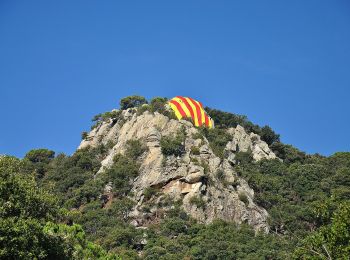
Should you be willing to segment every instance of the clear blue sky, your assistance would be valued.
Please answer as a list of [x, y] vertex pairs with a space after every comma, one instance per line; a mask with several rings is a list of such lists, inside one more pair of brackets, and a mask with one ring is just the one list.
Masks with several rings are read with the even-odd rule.
[[267, 124], [280, 134], [283, 142], [291, 144], [307, 152], [329, 155], [337, 151], [350, 151], [350, 2], [333, 0], [284, 1], [126, 1], [24, 1], [0, 0], [0, 153], [22, 156], [30, 149], [43, 147], [71, 154], [79, 144], [82, 131], [90, 129], [92, 115], [116, 108], [121, 97], [137, 93], [147, 97], [180, 95], [194, 97], [208, 106], [231, 112], [247, 115], [253, 122], [263, 125]]

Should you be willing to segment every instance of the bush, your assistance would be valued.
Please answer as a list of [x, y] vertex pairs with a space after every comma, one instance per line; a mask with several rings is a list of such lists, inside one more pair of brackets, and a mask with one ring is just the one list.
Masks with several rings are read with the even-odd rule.
[[137, 140], [128, 140], [126, 143], [127, 148], [125, 154], [126, 156], [135, 160], [145, 152], [148, 150], [148, 147], [142, 143], [139, 139], [135, 139]]
[[261, 128], [260, 137], [261, 135], [261, 140], [265, 141], [268, 145], [270, 145], [276, 142], [279, 142], [280, 140], [280, 136], [273, 131], [270, 126], [265, 126]]
[[198, 147], [196, 146], [192, 146], [191, 149], [191, 153], [194, 155], [200, 155], [200, 151]]
[[164, 114], [166, 112], [165, 105], [168, 99], [166, 98], [160, 97], [156, 97], [152, 99], [150, 103], [151, 112], [158, 112], [162, 114]]
[[249, 203], [249, 201], [247, 195], [243, 192], [239, 192], [238, 196], [239, 200], [242, 200], [240, 201], [244, 202], [244, 204], [248, 205]]
[[134, 178], [138, 175], [139, 171], [139, 166], [135, 160], [126, 156], [119, 154], [117, 154], [114, 159], [114, 163], [112, 167], [103, 173], [103, 179], [105, 182], [112, 181], [114, 188], [115, 194], [119, 196], [129, 195], [127, 194], [130, 192], [131, 186], [130, 180]]
[[225, 172], [224, 171], [220, 169], [221, 170], [217, 170], [216, 174], [216, 178], [220, 181], [223, 181], [225, 178]]
[[191, 197], [189, 202], [191, 203], [189, 204], [196, 205], [198, 209], [199, 208], [200, 208], [204, 210], [206, 206], [206, 204], [203, 199], [199, 196], [195, 196]]
[[144, 104], [142, 105], [137, 108], [137, 113], [136, 111], [137, 116], [143, 115], [142, 114], [146, 111], [151, 111], [150, 105], [146, 104]]
[[153, 187], [147, 187], [143, 192], [144, 198], [145, 200], [149, 200], [152, 196], [157, 194], [157, 189]]
[[214, 120], [215, 126], [219, 128], [224, 128], [235, 127], [240, 124], [248, 133], [252, 132], [260, 135], [262, 140], [265, 141], [269, 145], [275, 142], [279, 142], [279, 135], [277, 134], [268, 126], [261, 127], [252, 123], [252, 122], [248, 120], [246, 116], [225, 112], [219, 110], [213, 109], [206, 107], [205, 109], [208, 114]]
[[235, 158], [236, 162], [239, 164], [247, 164], [253, 161], [253, 156], [251, 151], [249, 149], [247, 152], [243, 152], [241, 151], [236, 153]]
[[114, 110], [112, 111], [108, 111], [104, 113], [98, 114], [93, 117], [92, 121], [96, 123], [95, 124], [91, 126], [91, 130], [102, 124], [102, 122], [107, 122], [110, 120], [111, 120], [113, 125], [120, 119], [121, 119], [121, 111]]
[[183, 155], [185, 152], [185, 145], [184, 147], [185, 136], [182, 132], [178, 132], [175, 137], [167, 136], [161, 138], [160, 143], [162, 154], [168, 156], [172, 155], [179, 156]]
[[120, 108], [123, 110], [130, 108], [137, 107], [142, 106], [140, 105], [146, 104], [148, 103], [146, 99], [145, 98], [141, 96], [133, 95], [134, 96], [129, 96], [121, 99], [120, 102]]
[[52, 159], [54, 158], [55, 152], [51, 150], [45, 149], [36, 149], [29, 151], [25, 156], [25, 158], [34, 163], [47, 163]]
[[88, 137], [88, 132], [84, 131], [81, 133], [81, 139], [84, 140]]
[[305, 153], [290, 145], [287, 145], [280, 142], [274, 142], [270, 147], [277, 157], [281, 158], [284, 162], [288, 164], [296, 162], [302, 162], [306, 159], [306, 155]]
[[200, 128], [201, 133], [206, 137], [209, 142], [211, 148], [216, 156], [220, 157], [222, 160], [224, 157], [224, 150], [227, 144], [232, 138], [230, 134], [228, 134], [226, 130], [217, 128], [212, 129], [204, 128]]

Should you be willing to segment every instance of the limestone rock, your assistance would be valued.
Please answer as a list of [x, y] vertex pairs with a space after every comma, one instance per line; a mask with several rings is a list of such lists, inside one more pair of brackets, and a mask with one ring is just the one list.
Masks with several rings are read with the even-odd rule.
[[[149, 149], [138, 161], [140, 165], [139, 174], [132, 182], [132, 199], [137, 202], [135, 207], [129, 215], [133, 218], [132, 225], [142, 228], [149, 219], [157, 215], [163, 206], [156, 206], [166, 197], [182, 201], [183, 209], [194, 218], [203, 223], [209, 223], [218, 218], [239, 223], [247, 223], [251, 225], [257, 230], [268, 232], [267, 211], [254, 203], [254, 192], [245, 181], [237, 176], [232, 165], [236, 163], [235, 158], [236, 153], [242, 151], [251, 151], [255, 160], [276, 158], [275, 154], [271, 151], [266, 143], [262, 141], [258, 135], [252, 133], [248, 134], [241, 125], [227, 130], [233, 139], [227, 143], [225, 150], [225, 158], [219, 158], [213, 152], [207, 139], [203, 138], [193, 139], [194, 134], [198, 134], [198, 130], [189, 121], [171, 119], [159, 113], [151, 113], [147, 111], [140, 115], [136, 114], [135, 109], [129, 109], [121, 112], [121, 119], [117, 122], [104, 122], [90, 132], [87, 138], [81, 142], [78, 150], [89, 146], [95, 147], [101, 143], [112, 142], [114, 145], [102, 161], [102, 165], [97, 174], [112, 166], [114, 156], [119, 153], [125, 153], [127, 140], [138, 139], [145, 143]], [[170, 156], [164, 157], [161, 151], [160, 142], [162, 137], [176, 134], [180, 129], [185, 129], [186, 136], [185, 143], [185, 153], [180, 157]], [[151, 197], [149, 203], [153, 203], [150, 212], [144, 213], [143, 208], [145, 203], [144, 190], [151, 187], [158, 191], [156, 196]], [[197, 197], [204, 202], [205, 207], [199, 207], [193, 203], [193, 197]], [[224, 181], [217, 180], [216, 174], [219, 170], [223, 172]], [[248, 203], [240, 200], [238, 195], [243, 192], [247, 197]], [[192, 146], [199, 148], [199, 154], [192, 155], [191, 150]], [[106, 184], [105, 193], [112, 192], [112, 184]]]

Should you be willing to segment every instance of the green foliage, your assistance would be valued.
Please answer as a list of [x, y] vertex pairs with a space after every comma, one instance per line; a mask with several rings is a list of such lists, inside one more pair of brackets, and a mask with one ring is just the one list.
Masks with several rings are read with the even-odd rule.
[[311, 233], [304, 239], [296, 250], [294, 256], [297, 259], [348, 259], [350, 255], [350, 202], [345, 202], [340, 204], [337, 210], [333, 214], [331, 219], [331, 223], [320, 228], [316, 231]]
[[148, 147], [144, 144], [138, 139], [127, 140], [126, 145], [127, 147], [125, 155], [130, 158], [135, 160], [148, 150]]
[[88, 132], [84, 131], [81, 133], [81, 138], [82, 140], [86, 140], [86, 139], [88, 136]]
[[225, 179], [225, 172], [223, 170], [219, 169], [218, 171], [217, 169], [216, 176], [217, 180], [222, 181], [226, 180]]
[[53, 158], [54, 158], [55, 152], [47, 149], [35, 149], [30, 151], [26, 154], [24, 158], [26, 163], [27, 168], [27, 172], [31, 172], [29, 173], [35, 172], [36, 177], [38, 178], [42, 178], [44, 174], [48, 169], [48, 165]]
[[147, 200], [151, 199], [151, 197], [157, 194], [158, 190], [156, 188], [152, 187], [146, 187], [148, 188], [144, 189], [143, 196], [144, 194], [144, 198], [147, 202]]
[[[240, 178], [246, 180], [255, 193], [254, 202], [268, 210], [269, 216], [270, 234], [255, 233], [249, 226], [218, 221], [207, 225], [198, 224], [181, 210], [181, 204], [160, 193], [157, 188], [150, 187], [144, 190], [146, 230], [135, 228], [128, 223], [133, 219], [131, 213], [136, 203], [130, 193], [132, 182], [139, 173], [138, 159], [148, 150], [141, 140], [128, 141], [125, 155], [116, 155], [113, 166], [102, 173], [96, 174], [113, 143], [79, 150], [71, 156], [60, 154], [55, 157], [54, 152], [46, 149], [31, 150], [23, 160], [0, 155], [0, 259], [117, 259], [115, 253], [123, 259], [290, 259], [293, 252], [296, 259], [347, 259], [349, 255], [350, 219], [350, 153], [337, 153], [329, 157], [317, 155], [307, 155], [292, 146], [279, 143], [279, 137], [268, 126], [260, 127], [251, 123], [246, 117], [207, 109], [217, 125], [215, 129], [200, 128], [193, 138], [207, 138], [214, 153], [223, 158], [225, 145], [232, 139], [226, 128], [241, 125], [248, 131], [259, 134], [280, 159], [253, 161], [251, 152], [238, 152], [235, 159], [238, 163], [234, 167]], [[155, 98], [147, 106], [144, 97], [128, 97], [122, 104], [125, 108], [139, 106], [137, 113], [147, 110], [167, 115], [165, 98]], [[180, 156], [185, 152], [185, 132], [181, 131], [174, 136], [162, 137], [161, 142], [162, 153], [167, 156], [171, 155]], [[208, 186], [219, 179], [226, 185], [224, 172], [218, 170], [214, 180], [208, 175], [209, 167], [204, 161], [192, 156], [207, 175], [204, 180]], [[121, 122], [120, 112], [114, 111], [98, 115], [94, 119], [97, 126], [103, 122]], [[200, 195], [190, 198], [190, 203], [201, 209], [205, 209], [206, 203]], [[155, 212], [151, 198], [159, 194], [158, 207], [165, 207]], [[241, 191], [238, 196], [246, 205], [250, 199]], [[105, 195], [104, 190], [106, 183], [112, 183], [112, 191]], [[191, 155], [199, 155], [199, 147], [191, 147]], [[237, 180], [229, 185], [238, 186]]]
[[189, 218], [172, 216], [166, 219], [156, 226], [151, 227], [148, 237], [148, 242], [144, 249], [144, 258], [147, 259], [288, 259], [290, 254], [291, 246], [285, 238], [272, 235], [256, 234], [250, 227], [243, 225], [239, 226], [219, 220], [215, 221], [211, 224], [207, 225], [198, 224], [194, 222]]
[[172, 155], [179, 156], [183, 155], [185, 151], [184, 143], [185, 139], [185, 136], [183, 132], [179, 131], [176, 135], [175, 137], [169, 136], [165, 136], [161, 138], [160, 143], [162, 154], [168, 156]]
[[235, 156], [235, 161], [236, 159], [237, 164], [247, 164], [252, 162], [253, 160], [252, 152], [249, 149], [247, 152], [243, 152], [241, 151], [237, 152]]
[[200, 155], [200, 151], [198, 147], [196, 146], [192, 146], [191, 149], [191, 154], [194, 155]]
[[205, 110], [211, 117], [214, 121], [216, 128], [224, 128], [235, 127], [240, 124], [248, 133], [252, 132], [260, 135], [262, 140], [265, 141], [269, 145], [275, 142], [279, 142], [279, 135], [274, 132], [269, 126], [260, 127], [254, 124], [248, 120], [246, 116], [225, 112], [219, 110], [213, 109], [206, 107]]
[[153, 113], [157, 112], [166, 116], [170, 118], [171, 119], [177, 119], [173, 110], [166, 107], [166, 105], [168, 101], [168, 99], [164, 97], [156, 97], [151, 100], [150, 104], [140, 106], [137, 110], [137, 115], [141, 115], [142, 114], [146, 111]]
[[129, 194], [131, 187], [130, 179], [131, 180], [137, 176], [139, 172], [139, 166], [137, 162], [132, 158], [131, 158], [124, 155], [118, 154], [114, 157], [114, 162], [113, 166], [105, 171], [101, 177], [105, 182], [112, 181], [115, 192], [114, 193], [119, 196], [123, 196]]
[[162, 114], [165, 114], [167, 112], [165, 108], [165, 105], [168, 100], [167, 98], [160, 97], [156, 97], [152, 99], [150, 103], [151, 111], [154, 112], [158, 112]]
[[[58, 206], [56, 198], [38, 186], [33, 177], [23, 172], [26, 163], [12, 157], [0, 157], [0, 259], [73, 259], [94, 258], [117, 259], [116, 255], [109, 255], [100, 247], [86, 240], [84, 236], [84, 233], [80, 227], [75, 225], [69, 226], [56, 222], [64, 217], [63, 212]], [[38, 161], [35, 155], [33, 161]]]
[[146, 111], [151, 111], [150, 105], [148, 104], [144, 104], [140, 106], [137, 108], [137, 116], [141, 115]]
[[52, 159], [54, 158], [55, 152], [47, 149], [36, 149], [28, 152], [25, 156], [25, 158], [34, 163], [38, 163], [42, 162], [43, 163], [47, 163]]
[[[299, 236], [303, 236], [321, 225], [327, 224], [326, 217], [321, 218], [318, 216], [326, 216], [332, 213], [334, 206], [343, 201], [348, 200], [347, 192], [350, 188], [347, 178], [350, 167], [347, 166], [349, 158], [343, 154], [340, 159], [335, 155], [328, 158], [317, 156], [310, 156], [301, 161], [299, 160], [293, 163], [285, 163], [278, 160], [263, 160], [256, 163], [252, 162], [244, 165], [240, 165], [236, 167], [238, 174], [248, 181], [249, 185], [255, 190], [255, 202], [267, 209], [270, 215], [270, 223], [272, 231], [281, 234], [296, 234]], [[326, 201], [330, 205], [322, 206]], [[329, 202], [327, 198], [333, 198]]]
[[260, 135], [261, 139], [261, 140], [265, 141], [268, 145], [270, 145], [276, 142], [279, 142], [280, 140], [280, 136], [273, 131], [270, 126], [265, 126], [261, 128], [258, 134]]
[[148, 103], [146, 99], [145, 98], [141, 96], [133, 95], [134, 96], [129, 96], [121, 99], [120, 102], [120, 109], [123, 110], [130, 108], [137, 107], [142, 106], [140, 105], [146, 104]]
[[105, 146], [102, 145], [98, 147], [94, 148], [79, 149], [76, 153], [69, 157], [63, 155], [59, 155], [51, 161], [41, 181], [41, 185], [51, 189], [62, 200], [62, 204], [65, 203], [73, 207], [78, 207], [83, 203], [98, 197], [102, 188], [103, 183], [93, 178], [95, 174], [101, 166], [100, 161], [104, 156], [108, 150]]
[[224, 158], [224, 150], [226, 146], [226, 144], [233, 138], [227, 132], [225, 129], [216, 128], [210, 129], [204, 127], [200, 129], [201, 134], [206, 137], [210, 144], [210, 146], [213, 151], [215, 155], [221, 158]]
[[300, 151], [296, 148], [290, 145], [288, 145], [278, 142], [274, 142], [270, 147], [276, 155], [278, 157], [284, 161], [285, 163], [304, 162], [305, 158], [306, 160], [306, 155], [305, 153]]
[[114, 110], [112, 111], [107, 111], [107, 112], [95, 115], [92, 120], [92, 121], [96, 123], [91, 127], [91, 130], [102, 124], [103, 122], [107, 122], [111, 121], [113, 125], [119, 120], [121, 119], [121, 111], [119, 110]]
[[247, 195], [243, 192], [239, 192], [238, 195], [239, 201], [240, 199], [243, 203], [244, 201], [244, 204], [248, 205], [249, 203], [249, 201]]
[[193, 196], [191, 197], [189, 202], [193, 205], [196, 205], [198, 209], [199, 208], [200, 208], [204, 210], [206, 208], [206, 204], [204, 200], [203, 201], [202, 197], [198, 196]]

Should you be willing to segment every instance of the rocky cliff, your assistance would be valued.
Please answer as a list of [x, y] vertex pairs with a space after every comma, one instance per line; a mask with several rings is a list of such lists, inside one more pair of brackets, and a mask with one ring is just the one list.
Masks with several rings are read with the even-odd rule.
[[[97, 174], [101, 173], [113, 165], [113, 158], [117, 154], [126, 152], [128, 140], [139, 140], [149, 148], [138, 159], [140, 165], [139, 174], [132, 182], [132, 197], [137, 203], [132, 213], [133, 225], [141, 227], [155, 220], [159, 215], [173, 205], [164, 203], [168, 198], [180, 202], [185, 212], [202, 223], [209, 223], [217, 218], [238, 223], [247, 223], [256, 229], [268, 232], [269, 228], [267, 221], [268, 213], [264, 208], [257, 206], [254, 202], [254, 192], [249, 186], [246, 181], [238, 176], [233, 167], [236, 163], [236, 155], [240, 152], [251, 152], [254, 160], [277, 158], [265, 142], [261, 140], [259, 136], [253, 133], [248, 134], [241, 125], [227, 130], [231, 140], [226, 144], [223, 158], [218, 157], [213, 151], [209, 142], [191, 122], [184, 120], [175, 120], [157, 112], [153, 113], [146, 111], [141, 114], [136, 112], [135, 108], [120, 111], [119, 120], [109, 120], [102, 122], [90, 132], [77, 149], [88, 147], [95, 147], [102, 143], [112, 143], [113, 147], [109, 150], [108, 155], [101, 161], [102, 165]], [[160, 142], [163, 137], [176, 135], [180, 130], [185, 134], [184, 145], [184, 151], [181, 156], [166, 156], [162, 154]], [[155, 195], [145, 197], [145, 191], [150, 187], [158, 191]], [[111, 192], [111, 185], [106, 185], [105, 193]], [[146, 204], [149, 210], [144, 210]]]

